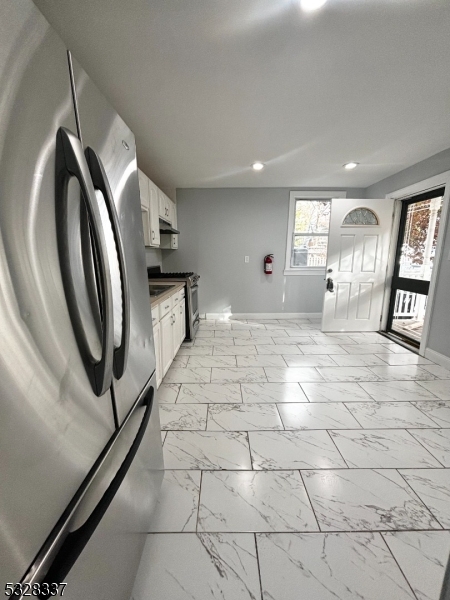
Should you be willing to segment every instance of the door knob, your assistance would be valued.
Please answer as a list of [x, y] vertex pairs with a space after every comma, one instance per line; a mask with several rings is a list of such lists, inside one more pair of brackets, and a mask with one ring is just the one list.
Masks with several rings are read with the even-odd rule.
[[331, 278], [327, 278], [326, 283], [326, 290], [332, 292], [334, 292], [334, 283], [332, 279]]

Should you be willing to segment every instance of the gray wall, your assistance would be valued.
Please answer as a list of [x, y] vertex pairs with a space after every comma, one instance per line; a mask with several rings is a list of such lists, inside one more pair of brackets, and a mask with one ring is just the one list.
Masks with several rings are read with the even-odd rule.
[[[284, 276], [290, 188], [213, 188], [209, 189], [177, 189], [178, 222], [181, 233], [179, 237], [179, 251], [163, 251], [163, 266], [165, 271], [186, 270], [195, 271], [201, 275], [199, 304], [201, 313], [219, 313], [230, 311], [236, 313], [320, 313], [322, 309], [324, 282], [323, 276]], [[270, 253], [274, 254], [274, 272], [272, 276], [263, 275], [263, 257]], [[364, 197], [362, 189], [347, 190], [348, 197]], [[251, 258], [248, 264], [243, 261], [246, 254]]]
[[[444, 248], [440, 268], [437, 274], [437, 280], [433, 310], [431, 315], [430, 332], [428, 342], [428, 347], [450, 358], [450, 262], [449, 258], [450, 252], [450, 220], [445, 223], [440, 226], [444, 228]], [[366, 196], [371, 198], [382, 197], [391, 192], [398, 190], [446, 171], [450, 170], [450, 148], [433, 156], [428, 159], [417, 164], [373, 185], [366, 189]]]

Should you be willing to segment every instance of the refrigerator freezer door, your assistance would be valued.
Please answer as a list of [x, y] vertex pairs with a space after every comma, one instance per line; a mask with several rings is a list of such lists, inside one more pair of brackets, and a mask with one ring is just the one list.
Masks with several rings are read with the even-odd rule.
[[[19, 581], [114, 431], [110, 392], [98, 397], [94, 394], [79, 352], [68, 310], [61, 276], [55, 221], [55, 151], [58, 128], [63, 126], [76, 133], [76, 128], [65, 46], [30, 0], [0, 0], [0, 104], [1, 110], [0, 133], [0, 484], [0, 589], [8, 582]], [[87, 310], [83, 313], [93, 354], [98, 355], [101, 350], [94, 315], [89, 311], [88, 290], [80, 272], [79, 296]], [[80, 189], [75, 180], [69, 184], [70, 206], [74, 215], [80, 212]]]
[[[127, 271], [129, 298], [129, 344], [127, 362], [124, 373], [114, 384], [119, 421], [123, 420], [155, 369], [156, 363], [154, 350], [150, 302], [148, 291], [144, 240], [141, 213], [138, 175], [134, 135], [72, 56], [75, 87], [83, 145], [85, 149], [92, 148], [101, 161], [107, 176], [118, 217], [122, 238]], [[110, 220], [105, 205], [104, 214], [104, 228], [110, 241], [110, 260], [113, 290], [115, 348], [119, 347], [125, 332], [123, 314], [122, 284], [118, 257]], [[102, 202], [103, 195], [99, 189], [96, 193]]]
[[63, 581], [67, 583], [64, 596], [68, 600], [84, 600], [92, 598], [99, 600], [124, 600], [129, 598], [150, 524], [150, 520], [163, 475], [159, 449], [160, 445], [160, 433], [158, 408], [155, 401], [156, 379], [154, 375], [123, 424], [115, 443], [69, 522], [69, 533], [50, 567], [45, 581]]

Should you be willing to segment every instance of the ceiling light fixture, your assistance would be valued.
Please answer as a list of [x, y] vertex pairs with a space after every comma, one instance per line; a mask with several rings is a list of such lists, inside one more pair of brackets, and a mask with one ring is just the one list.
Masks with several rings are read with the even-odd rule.
[[316, 10], [320, 8], [325, 4], [327, 0], [300, 0], [300, 5], [302, 9], [306, 12], [311, 12]]
[[251, 165], [254, 170], [256, 171], [260, 171], [264, 168], [264, 164], [262, 162], [258, 161], [256, 162], [255, 162]]
[[350, 170], [355, 169], [358, 165], [359, 163], [352, 161], [343, 165], [345, 169]]

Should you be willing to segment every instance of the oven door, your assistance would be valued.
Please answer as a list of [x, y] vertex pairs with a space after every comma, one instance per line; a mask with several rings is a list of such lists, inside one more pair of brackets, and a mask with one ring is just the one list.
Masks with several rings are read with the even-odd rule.
[[189, 333], [189, 337], [192, 341], [194, 339], [199, 325], [199, 320], [198, 297], [198, 285], [196, 284], [189, 288], [189, 303], [188, 307], [189, 313], [189, 326], [190, 330]]

